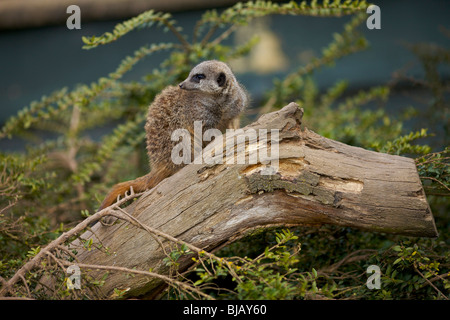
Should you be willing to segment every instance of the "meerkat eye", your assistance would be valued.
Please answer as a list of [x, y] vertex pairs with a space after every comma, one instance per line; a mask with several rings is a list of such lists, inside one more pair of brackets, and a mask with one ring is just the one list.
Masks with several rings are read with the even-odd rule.
[[219, 86], [220, 87], [224, 86], [226, 81], [226, 77], [224, 73], [220, 73], [217, 79], [217, 82]]
[[198, 83], [201, 82], [199, 81], [206, 78], [204, 74], [196, 74], [192, 76], [191, 81]]

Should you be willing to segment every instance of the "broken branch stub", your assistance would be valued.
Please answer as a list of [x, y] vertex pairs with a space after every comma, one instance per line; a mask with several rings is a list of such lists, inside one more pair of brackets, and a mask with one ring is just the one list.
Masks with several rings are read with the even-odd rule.
[[[207, 251], [213, 251], [241, 237], [251, 229], [273, 226], [318, 225], [329, 224], [366, 230], [414, 236], [435, 237], [437, 233], [431, 211], [428, 204], [413, 159], [369, 151], [325, 138], [307, 129], [301, 129], [302, 110], [294, 102], [280, 110], [263, 116], [242, 130], [252, 130], [257, 132], [257, 138], [250, 138], [242, 149], [235, 147], [223, 152], [222, 159], [228, 157], [229, 161], [216, 164], [192, 164], [188, 165], [147, 192], [124, 210], [145, 225]], [[149, 231], [124, 222], [120, 222], [112, 226], [104, 226], [98, 223], [88, 232], [82, 235], [83, 239], [92, 239], [108, 249], [108, 254], [94, 248], [77, 254], [78, 261], [85, 264], [119, 266], [132, 269], [147, 270], [164, 274], [168, 269], [163, 262], [165, 254], [161, 248], [161, 242], [167, 251], [174, 248], [173, 243], [165, 238], [156, 241]], [[165, 285], [163, 280], [142, 275], [130, 277], [120, 273], [110, 273], [102, 289], [104, 297], [111, 297], [114, 288], [124, 289], [129, 287], [128, 296], [157, 293]], [[204, 155], [216, 155], [239, 136], [236, 132], [220, 139], [216, 139], [204, 149]], [[259, 157], [257, 163], [230, 164], [233, 154], [235, 161], [243, 152], [248, 160], [254, 152], [259, 153], [263, 148], [271, 149], [262, 164]], [[194, 262], [187, 258], [180, 260], [180, 270], [185, 270]], [[277, 170], [267, 175], [269, 166]], [[278, 134], [278, 142], [271, 138]], [[278, 146], [278, 155], [272, 147]]]

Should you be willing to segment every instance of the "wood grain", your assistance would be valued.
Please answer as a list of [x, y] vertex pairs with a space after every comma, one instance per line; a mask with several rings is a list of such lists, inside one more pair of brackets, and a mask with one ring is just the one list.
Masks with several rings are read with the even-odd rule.
[[[279, 111], [264, 115], [244, 130], [279, 129], [279, 155], [278, 172], [272, 175], [262, 175], [260, 171], [267, 166], [259, 162], [255, 164], [190, 164], [149, 191], [131, 205], [123, 209], [143, 224], [211, 252], [238, 239], [252, 230], [274, 226], [318, 225], [329, 224], [372, 231], [423, 237], [436, 237], [437, 233], [431, 211], [428, 204], [413, 160], [409, 158], [379, 153], [351, 146], [322, 137], [310, 130], [300, 128], [303, 111], [296, 103], [291, 103]], [[108, 248], [108, 255], [102, 250], [81, 251], [77, 256], [79, 263], [115, 266], [166, 273], [167, 269], [162, 260], [165, 256], [159, 244], [149, 232], [125, 222], [119, 222], [112, 226], [104, 226], [98, 223], [81, 237]], [[128, 296], [149, 295], [159, 292], [164, 285], [163, 280], [141, 275], [129, 277], [122, 273], [110, 273], [102, 289], [102, 297], [111, 297], [114, 288], [122, 289], [129, 288]], [[226, 145], [226, 141], [217, 139], [203, 150], [209, 152], [219, 146]], [[259, 148], [261, 144], [254, 141], [247, 144], [245, 150], [247, 154]], [[181, 259], [180, 270], [184, 270], [192, 264], [191, 259]], [[167, 251], [174, 247], [172, 243], [160, 237]], [[92, 271], [91, 276], [100, 277], [105, 271]], [[235, 139], [234, 135], [227, 135], [226, 140]]]

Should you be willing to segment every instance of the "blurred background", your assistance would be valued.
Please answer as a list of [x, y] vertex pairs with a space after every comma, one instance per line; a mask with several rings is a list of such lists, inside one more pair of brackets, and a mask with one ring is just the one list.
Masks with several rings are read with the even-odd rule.
[[[131, 32], [117, 42], [91, 50], [83, 50], [81, 36], [100, 35], [113, 29], [116, 24], [149, 9], [170, 12], [186, 34], [192, 34], [195, 23], [207, 9], [214, 7], [220, 9], [238, 2], [229, 0], [208, 1], [204, 0], [110, 0], [82, 1], [60, 0], [0, 0], [0, 125], [32, 101], [63, 87], [73, 88], [80, 83], [90, 83], [113, 72], [122, 59], [146, 43], [168, 42], [174, 40], [174, 35], [154, 28]], [[373, 86], [389, 83], [397, 73], [407, 73], [409, 77], [424, 78], [424, 68], [407, 45], [422, 43], [433, 46], [448, 47], [450, 28], [450, 2], [445, 0], [382, 0], [373, 2], [381, 8], [381, 30], [362, 30], [370, 43], [370, 49], [342, 58], [333, 68], [327, 68], [313, 75], [322, 91], [338, 80], [345, 79], [349, 81], [348, 93]], [[264, 92], [273, 86], [273, 80], [305, 64], [332, 40], [332, 34], [340, 31], [349, 17], [332, 18], [299, 17], [291, 16], [272, 16], [255, 20], [248, 26], [239, 28], [228, 41], [240, 45], [257, 33], [261, 40], [248, 56], [232, 62], [232, 66], [239, 79], [251, 93], [253, 100], [252, 107], [259, 107], [262, 102]], [[412, 104], [417, 107], [417, 97], [412, 97], [420, 88], [405, 83], [392, 92], [387, 106], [392, 112]], [[166, 58], [163, 51], [147, 58], [125, 76], [124, 80], [141, 79]], [[66, 20], [70, 15], [65, 10], [71, 4], [77, 4], [81, 9], [81, 30], [69, 30], [66, 26]], [[0, 149], [13, 149], [21, 147], [19, 141], [3, 139], [0, 143]], [[444, 80], [449, 78], [450, 70], [448, 63], [438, 65], [440, 75]], [[420, 95], [421, 102], [431, 97]]]
[[[250, 92], [253, 102], [240, 122], [244, 126], [262, 113], [272, 111], [294, 100], [304, 107], [303, 125], [323, 136], [357, 147], [414, 158], [440, 236], [435, 239], [404, 237], [328, 226], [296, 228], [302, 247], [297, 261], [298, 242], [280, 252], [280, 256], [292, 258], [299, 273], [288, 273], [286, 259], [277, 259], [268, 270], [265, 257], [264, 268], [258, 268], [259, 285], [249, 278], [248, 298], [268, 298], [262, 293], [272, 278], [281, 289], [267, 290], [273, 297], [302, 299], [319, 290], [329, 298], [348, 299], [447, 299], [449, 287], [450, 215], [450, 46], [450, 0], [372, 0], [381, 10], [381, 30], [366, 28], [364, 11], [342, 0], [337, 11], [332, 11], [335, 1], [322, 1], [332, 5], [318, 8], [313, 0], [304, 8], [291, 5], [279, 6], [264, 2], [242, 4], [227, 0], [0, 0], [0, 279], [9, 279], [28, 258], [35, 256], [41, 247], [96, 211], [112, 185], [149, 173], [144, 124], [149, 103], [164, 87], [184, 80], [193, 65], [204, 59], [219, 58], [230, 63], [238, 79]], [[224, 249], [224, 256], [256, 257], [276, 243], [274, 229], [266, 233], [252, 232], [251, 236]], [[29, 292], [46, 267], [23, 276], [25, 286], [15, 285], [15, 296], [43, 299], [40, 292]], [[365, 279], [367, 265], [382, 265], [383, 290], [366, 290]], [[81, 8], [81, 29], [67, 29], [67, 7], [75, 4]], [[240, 289], [220, 280], [209, 287], [228, 288], [232, 300]], [[67, 278], [63, 270], [49, 262], [48, 269], [61, 279]], [[58, 290], [51, 299], [68, 299], [67, 291]], [[355, 13], [332, 18], [313, 17], [318, 11], [328, 16]], [[114, 39], [120, 28], [131, 32]], [[281, 282], [279, 270], [287, 270]], [[311, 270], [321, 272], [312, 278]], [[242, 21], [250, 24], [237, 27]]]

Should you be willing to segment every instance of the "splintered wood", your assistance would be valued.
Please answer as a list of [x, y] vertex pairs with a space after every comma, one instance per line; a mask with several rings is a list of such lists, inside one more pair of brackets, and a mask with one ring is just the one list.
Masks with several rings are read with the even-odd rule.
[[[246, 158], [261, 147], [270, 148], [274, 142], [269, 132], [277, 129], [279, 135], [277, 144], [278, 158], [269, 152], [265, 162], [228, 164], [227, 161], [204, 164], [190, 164], [145, 193], [131, 205], [123, 209], [144, 225], [205, 250], [211, 252], [245, 235], [251, 230], [273, 226], [319, 225], [328, 224], [357, 228], [373, 232], [381, 232], [424, 237], [436, 237], [437, 233], [431, 211], [428, 204], [413, 159], [369, 151], [325, 138], [310, 130], [300, 128], [303, 111], [296, 103], [291, 103], [279, 111], [264, 115], [254, 123], [244, 128], [265, 133], [265, 144], [258, 140], [247, 141], [246, 147], [230, 149], [245, 154]], [[101, 250], [92, 245], [90, 250], [80, 250], [77, 255], [78, 263], [121, 267], [167, 274], [167, 268], [162, 261], [166, 253], [173, 249], [175, 244], [167, 238], [159, 236], [159, 241], [147, 229], [118, 220], [113, 226], [105, 226], [99, 223], [92, 227], [92, 231], [82, 235], [82, 239], [92, 239], [94, 243], [101, 243]], [[126, 289], [129, 296], [147, 295], [152, 296], [164, 288], [165, 282], [161, 279], [138, 274], [128, 277], [119, 272], [110, 272], [101, 290], [105, 298], [111, 297], [115, 288]], [[213, 141], [204, 151], [225, 150], [230, 135]], [[194, 262], [188, 258], [181, 258], [179, 270], [186, 270]], [[95, 278], [101, 277], [105, 271], [92, 270], [90, 275]], [[272, 165], [272, 172], [266, 169]], [[109, 248], [106, 255], [103, 248]]]

